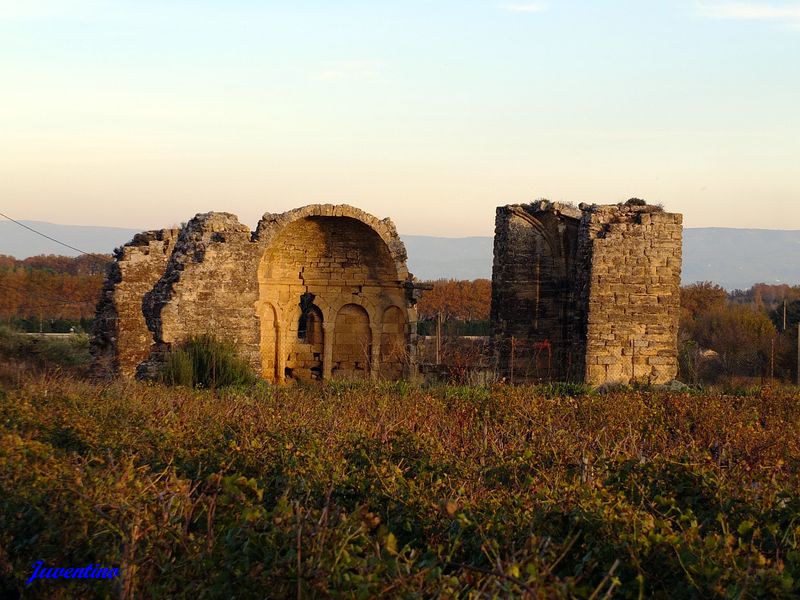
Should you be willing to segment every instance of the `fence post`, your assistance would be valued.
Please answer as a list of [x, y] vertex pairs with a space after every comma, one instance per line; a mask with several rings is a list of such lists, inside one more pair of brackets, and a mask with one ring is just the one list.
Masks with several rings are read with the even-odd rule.
[[770, 374], [770, 385], [774, 387], [774, 375], [775, 353], [775, 338], [773, 337], [771, 341], [771, 351]]
[[782, 331], [786, 332], [787, 326], [787, 301], [788, 300], [784, 299], [783, 308], [783, 327]]
[[516, 341], [514, 336], [512, 336], [511, 341], [511, 349], [510, 372], [510, 382], [513, 386], [514, 380], [514, 373], [515, 351]]
[[441, 338], [441, 312], [437, 313], [436, 338], [436, 362], [437, 366], [440, 365]]

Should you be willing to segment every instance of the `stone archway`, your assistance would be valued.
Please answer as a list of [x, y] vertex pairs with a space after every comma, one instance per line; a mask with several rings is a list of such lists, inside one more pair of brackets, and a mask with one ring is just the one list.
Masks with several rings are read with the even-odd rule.
[[[516, 381], [538, 381], [564, 378], [574, 360], [569, 334], [574, 303], [571, 284], [573, 265], [571, 258], [577, 239], [578, 217], [566, 215], [563, 219], [552, 211], [539, 211], [532, 214], [530, 207], [512, 206], [497, 214], [504, 227], [496, 236], [496, 248], [511, 245], [525, 250], [502, 254], [502, 261], [496, 262], [493, 269], [492, 302], [493, 344], [504, 374]], [[504, 281], [513, 281], [515, 285], [504, 285]]]
[[312, 294], [306, 293], [301, 298], [299, 311], [295, 310], [292, 314], [297, 321], [296, 326], [290, 327], [289, 330], [292, 336], [291, 351], [287, 359], [284, 374], [285, 379], [315, 380], [322, 379], [324, 347], [324, 318], [320, 308], [313, 303], [314, 298]]
[[[382, 328], [382, 317], [390, 306], [404, 306], [413, 311], [406, 292], [405, 250], [390, 221], [380, 221], [352, 207], [311, 206], [277, 216], [266, 215], [255, 232], [264, 249], [258, 268], [258, 314], [262, 316], [260, 348], [264, 377], [272, 381], [337, 377], [377, 377], [380, 371]], [[303, 298], [313, 298], [312, 339], [307, 339], [308, 325], [304, 319]], [[276, 306], [275, 338], [284, 340], [282, 344], [271, 341], [268, 313], [262, 305]], [[395, 368], [393, 373], [397, 378], [405, 373]]]

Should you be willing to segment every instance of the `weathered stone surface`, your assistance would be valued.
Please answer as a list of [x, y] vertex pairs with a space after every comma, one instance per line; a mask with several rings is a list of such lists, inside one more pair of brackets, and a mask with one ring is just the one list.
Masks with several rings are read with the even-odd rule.
[[494, 248], [491, 317], [493, 347], [502, 372], [509, 378], [513, 367], [515, 380], [572, 379], [577, 375], [573, 372], [571, 324], [570, 316], [574, 311], [574, 291], [571, 285], [575, 278], [575, 263], [580, 211], [568, 205], [540, 201], [530, 205], [516, 205], [497, 208]]
[[97, 307], [92, 344], [95, 372], [99, 377], [118, 373], [127, 377], [133, 377], [137, 367], [149, 354], [152, 335], [147, 326], [142, 310], [142, 298], [161, 277], [174, 247], [179, 229], [165, 229], [158, 231], [150, 231], [137, 234], [132, 241], [114, 252], [115, 260], [109, 268], [100, 300]]
[[492, 307], [492, 334], [494, 353], [501, 373], [518, 381], [552, 379], [584, 381], [590, 384], [644, 382], [660, 384], [673, 379], [677, 373], [677, 339], [682, 231], [682, 216], [638, 201], [614, 205], [580, 205], [579, 209], [564, 210], [563, 205], [542, 201], [530, 205], [501, 207], [497, 209]]
[[265, 214], [252, 234], [234, 215], [223, 213], [198, 214], [175, 237], [170, 259], [151, 265], [147, 278], [132, 274], [129, 283], [117, 263], [107, 285], [110, 301], [138, 307], [137, 316], [150, 334], [121, 341], [106, 335], [108, 351], [127, 356], [124, 364], [104, 366], [125, 375], [154, 376], [166, 350], [195, 334], [210, 333], [234, 343], [242, 356], [269, 381], [339, 377], [397, 378], [410, 375], [415, 363], [413, 354], [416, 325], [414, 286], [406, 265], [406, 251], [390, 219], [381, 220], [348, 205], [311, 205], [280, 214]]

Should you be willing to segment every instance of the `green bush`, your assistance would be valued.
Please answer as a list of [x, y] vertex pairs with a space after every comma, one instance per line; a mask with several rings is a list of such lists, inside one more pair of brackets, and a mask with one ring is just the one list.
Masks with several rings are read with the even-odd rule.
[[184, 344], [168, 353], [160, 378], [165, 384], [213, 389], [229, 386], [249, 385], [255, 383], [258, 378], [247, 363], [238, 355], [234, 346], [211, 335], [204, 334], [192, 337]]
[[24, 335], [5, 326], [0, 326], [0, 357], [24, 363], [33, 368], [42, 369], [52, 368], [61, 369], [71, 369], [83, 367], [92, 361], [89, 349], [89, 337], [82, 334], [65, 338], [54, 338]]

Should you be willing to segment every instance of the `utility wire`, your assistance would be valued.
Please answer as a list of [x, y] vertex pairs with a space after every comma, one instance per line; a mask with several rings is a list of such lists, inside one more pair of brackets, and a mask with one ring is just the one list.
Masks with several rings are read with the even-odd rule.
[[109, 257], [98, 254], [86, 252], [82, 250], [43, 233], [16, 220], [1, 212], [0, 215], [1, 216], [14, 223], [38, 235], [72, 250], [84, 255], [100, 259], [108, 263]]
[[[105, 263], [109, 262], [109, 257], [94, 253], [90, 253], [73, 246], [41, 232], [10, 217], [0, 211], [0, 216], [35, 234], [47, 239], [81, 254], [101, 261]], [[23, 310], [36, 310], [74, 305], [93, 304], [97, 304], [98, 298], [73, 300], [68, 300], [62, 297], [58, 297], [41, 294], [37, 294], [40, 298], [57, 301], [49, 304], [26, 305]], [[28, 290], [6, 284], [0, 284], [0, 288], [31, 294]]]

